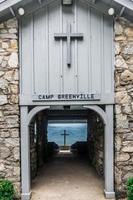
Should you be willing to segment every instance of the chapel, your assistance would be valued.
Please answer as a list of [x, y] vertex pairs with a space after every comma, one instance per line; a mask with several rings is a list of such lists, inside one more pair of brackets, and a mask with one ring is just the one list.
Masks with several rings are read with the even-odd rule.
[[[107, 199], [121, 199], [127, 197], [127, 180], [133, 177], [133, 0], [0, 0], [0, 179], [3, 178], [10, 180], [14, 184], [19, 199], [26, 200], [32, 199], [33, 189], [32, 184], [37, 177], [41, 170], [47, 163], [51, 157], [51, 152], [58, 149], [58, 144], [48, 142], [48, 127], [50, 123], [86, 123], [87, 127], [87, 138], [85, 143], [77, 141], [71, 148], [71, 149], [76, 147], [79, 152], [86, 155], [87, 162], [92, 166], [96, 173], [98, 178], [103, 181], [103, 186], [100, 193]], [[68, 135], [64, 130], [64, 147], [66, 147], [66, 142]]]

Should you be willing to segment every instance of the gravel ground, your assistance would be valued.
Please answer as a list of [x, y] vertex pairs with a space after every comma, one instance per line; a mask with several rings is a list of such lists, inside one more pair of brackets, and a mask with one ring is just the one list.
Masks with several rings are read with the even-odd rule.
[[32, 200], [105, 200], [103, 193], [103, 181], [96, 173], [94, 169], [90, 166], [88, 162], [83, 159], [81, 159], [77, 158], [70, 154], [66, 154], [62, 153], [52, 160], [46, 164], [44, 168], [39, 172], [38, 176], [35, 180], [32, 187]]

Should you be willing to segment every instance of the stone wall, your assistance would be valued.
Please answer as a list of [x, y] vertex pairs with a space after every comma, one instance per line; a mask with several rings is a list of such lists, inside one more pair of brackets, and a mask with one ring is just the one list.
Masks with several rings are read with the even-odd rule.
[[90, 115], [90, 119], [88, 120], [89, 128], [88, 144], [89, 150], [89, 158], [92, 164], [95, 168], [97, 172], [100, 176], [103, 176], [104, 174], [104, 126], [102, 121], [99, 116], [95, 113], [94, 112]]
[[31, 122], [29, 126], [30, 140], [30, 162], [31, 176], [31, 180], [32, 180], [36, 177], [37, 173], [37, 141], [36, 141], [37, 139], [35, 133], [36, 129], [35, 131], [35, 123], [33, 122]]
[[43, 166], [44, 164], [45, 148], [45, 115], [44, 117], [43, 112], [40, 112], [37, 116], [37, 158], [38, 156], [37, 160], [38, 164], [37, 162], [39, 168]]
[[115, 103], [116, 101], [115, 110], [115, 175], [116, 193], [118, 197], [126, 196], [126, 184], [128, 177], [133, 177], [133, 24], [121, 18], [116, 20], [115, 25], [115, 53], [116, 57], [115, 68]]
[[[34, 122], [31, 122], [29, 127], [30, 137], [30, 156], [31, 174], [31, 180], [33, 180], [36, 176], [39, 169], [43, 166], [45, 161], [47, 158], [47, 121], [44, 113], [42, 112], [39, 112], [35, 118]], [[36, 122], [36, 126], [35, 128], [35, 124]]]
[[16, 186], [18, 191], [20, 190], [20, 147], [19, 126], [19, 116], [18, 95], [19, 93], [18, 88], [19, 85], [18, 78], [18, 35], [17, 20], [12, 19], [0, 24], [0, 176], [13, 181]]

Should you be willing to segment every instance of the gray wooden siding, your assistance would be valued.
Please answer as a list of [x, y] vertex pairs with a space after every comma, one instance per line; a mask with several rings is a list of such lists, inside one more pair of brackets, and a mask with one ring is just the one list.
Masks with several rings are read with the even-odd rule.
[[[44, 7], [29, 15], [22, 18], [20, 27], [21, 42], [20, 40], [21, 48], [21, 96], [23, 100], [27, 95], [27, 102], [32, 101], [32, 95], [37, 94], [78, 93], [97, 93], [101, 95], [101, 102], [108, 103], [106, 102], [113, 103], [113, 87], [114, 83], [113, 72], [113, 32], [113, 22], [111, 18], [104, 15], [93, 8], [90, 8], [87, 4], [77, 0], [75, 4], [71, 7], [62, 8], [59, 0]], [[57, 41], [53, 38], [55, 33], [61, 33], [66, 31], [67, 22], [70, 22], [72, 27], [72, 32], [84, 33], [84, 38], [80, 41], [75, 40], [71, 42], [72, 60], [72, 64], [70, 68], [67, 65], [66, 60], [67, 52], [66, 41], [61, 40]], [[24, 101], [26, 102], [26, 97]]]

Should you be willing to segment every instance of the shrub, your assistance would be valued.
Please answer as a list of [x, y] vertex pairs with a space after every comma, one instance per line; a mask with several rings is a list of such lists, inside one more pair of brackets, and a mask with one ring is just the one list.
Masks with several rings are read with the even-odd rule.
[[128, 200], [133, 200], [133, 177], [131, 178], [129, 178], [127, 182], [127, 190]]
[[7, 180], [1, 179], [0, 182], [0, 200], [13, 200], [15, 196], [15, 192], [13, 184], [9, 181]]

